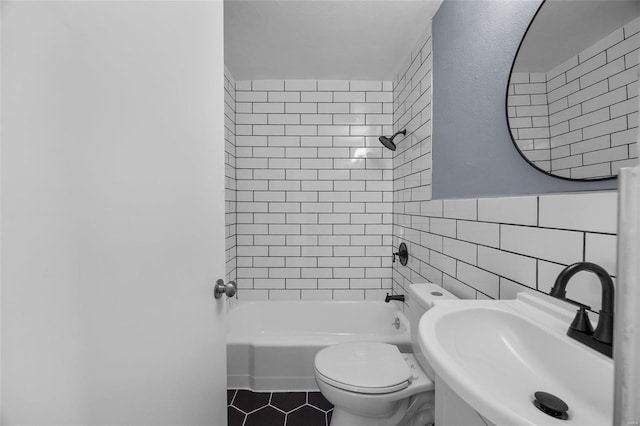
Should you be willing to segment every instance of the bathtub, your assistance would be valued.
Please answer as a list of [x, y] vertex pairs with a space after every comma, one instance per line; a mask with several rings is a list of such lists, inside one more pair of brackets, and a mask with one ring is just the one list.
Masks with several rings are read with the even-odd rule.
[[[398, 303], [359, 301], [238, 301], [230, 310], [227, 320], [227, 351], [228, 389], [242, 388], [257, 391], [314, 391], [318, 390], [314, 377], [314, 358], [317, 352], [326, 346], [342, 342], [361, 341], [376, 341], [397, 345], [402, 352], [411, 352], [409, 324]], [[392, 323], [399, 318], [399, 329]]]

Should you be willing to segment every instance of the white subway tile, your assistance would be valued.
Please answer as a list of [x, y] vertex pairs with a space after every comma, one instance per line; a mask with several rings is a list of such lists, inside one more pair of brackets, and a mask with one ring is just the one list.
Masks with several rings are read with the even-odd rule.
[[253, 104], [252, 112], [257, 113], [284, 113], [284, 102], [264, 102], [262, 103], [257, 103]]
[[268, 145], [272, 147], [277, 146], [285, 146], [283, 147], [292, 146], [300, 146], [300, 136], [288, 136], [276, 135], [268, 136]]
[[477, 264], [477, 245], [459, 240], [448, 238], [444, 238], [442, 252], [447, 255], [473, 265]]
[[349, 126], [338, 126], [321, 125], [317, 126], [318, 130], [318, 135], [335, 136], [345, 136], [349, 135]]
[[[301, 162], [301, 167], [304, 169], [331, 169], [333, 166], [333, 159], [313, 158], [304, 158]], [[321, 176], [319, 179], [323, 179]]]
[[285, 125], [253, 125], [253, 135], [260, 135], [264, 136], [275, 135], [283, 135], [285, 130]]
[[[352, 91], [354, 92], [334, 92], [333, 98], [335, 103], [363, 102], [365, 102], [365, 92], [358, 92]], [[381, 102], [380, 100], [376, 102]]]
[[[380, 92], [366, 91], [366, 102], [393, 102], [393, 96], [392, 92]], [[360, 100], [355, 100], [354, 102], [363, 102]]]
[[236, 102], [267, 102], [267, 92], [247, 91], [237, 91], [236, 94]]
[[236, 102], [236, 112], [239, 113], [252, 113], [253, 111], [252, 107], [252, 103], [242, 103], [238, 102], [237, 104]]
[[499, 292], [499, 276], [463, 262], [457, 262], [457, 273], [456, 278], [460, 281], [494, 298], [498, 298]]
[[616, 263], [617, 237], [614, 235], [610, 235], [586, 233], [585, 257], [584, 261], [595, 263], [603, 267], [610, 275], [615, 276], [616, 274]]
[[268, 114], [268, 124], [301, 124], [301, 119], [299, 114]]
[[499, 226], [498, 224], [457, 220], [457, 238], [463, 240], [493, 247], [499, 247]]
[[[268, 102], [300, 102], [301, 97], [300, 96], [300, 92], [286, 92], [272, 91], [268, 93]], [[257, 100], [253, 102], [258, 102]]]
[[350, 83], [350, 91], [382, 91], [382, 81], [356, 81], [352, 80]]
[[536, 226], [537, 222], [537, 197], [506, 197], [502, 198], [487, 198], [478, 200], [478, 220], [482, 221]]
[[424, 216], [437, 217], [443, 217], [443, 200], [430, 200], [426, 201], [420, 203], [420, 214]]
[[518, 293], [523, 293], [536, 294], [537, 292], [535, 290], [523, 285], [521, 285], [513, 281], [504, 278], [500, 278], [500, 299], [515, 299]]
[[460, 200], [444, 200], [444, 217], [461, 219], [476, 220], [477, 218], [477, 199], [462, 199]]
[[617, 192], [613, 191], [540, 196], [540, 211], [539, 224], [543, 227], [609, 233], [614, 234], [617, 230]]
[[317, 114], [317, 103], [286, 102], [285, 107], [285, 112], [288, 114], [302, 113], [309, 114]]
[[571, 81], [584, 75], [597, 68], [601, 67], [607, 63], [607, 55], [604, 51], [598, 54], [581, 63], [577, 66], [571, 69], [566, 72], [568, 82]]
[[285, 279], [281, 278], [255, 278], [253, 281], [255, 289], [285, 289]]
[[317, 87], [317, 80], [285, 80], [285, 91], [314, 91], [318, 90]]
[[301, 102], [333, 102], [333, 94], [330, 92], [301, 92]]
[[444, 274], [443, 281], [443, 286], [445, 289], [461, 299], [475, 299], [476, 293], [475, 289], [459, 281], [454, 278]]
[[333, 124], [338, 125], [365, 125], [365, 114], [333, 114]]
[[321, 147], [332, 146], [333, 141], [331, 136], [301, 136], [300, 146]]
[[[332, 115], [328, 114], [302, 114], [300, 117], [300, 124], [308, 124], [325, 125], [329, 125], [333, 124], [333, 119]], [[330, 146], [332, 142], [330, 142], [324, 146]]]
[[[374, 103], [370, 102], [364, 103], [356, 103], [350, 103], [350, 112], [354, 114], [383, 114], [383, 103]], [[391, 114], [384, 114], [387, 115], [393, 115]]]
[[435, 251], [431, 251], [429, 260], [430, 265], [438, 269], [446, 274], [454, 276], [456, 275], [456, 260], [448, 256], [442, 254]]
[[431, 217], [430, 222], [430, 229], [429, 227], [431, 233], [456, 238], [456, 221], [453, 219], [448, 219]]
[[252, 80], [252, 90], [257, 91], [284, 91], [284, 80]]
[[318, 114], [335, 113], [350, 113], [350, 108], [349, 103], [341, 103], [336, 102], [332, 103], [318, 103]]
[[235, 87], [236, 91], [252, 91], [251, 80], [244, 80], [242, 81], [236, 81], [235, 83]]
[[308, 135], [318, 135], [318, 126], [312, 125], [286, 125], [286, 131], [280, 134], [284, 133], [287, 135], [295, 135], [299, 136]]
[[640, 44], [640, 33], [636, 33], [623, 41], [613, 46], [607, 50], [606, 54], [609, 61], [624, 55], [638, 48]]
[[317, 85], [317, 90], [322, 91], [349, 91], [349, 80], [318, 80]]
[[555, 262], [567, 264], [582, 261], [584, 242], [582, 232], [580, 232], [509, 225], [501, 225], [500, 236], [500, 249], [509, 251]]
[[510, 253], [487, 247], [478, 246], [478, 266], [484, 269], [509, 279], [533, 288], [536, 284], [536, 260], [532, 258]]

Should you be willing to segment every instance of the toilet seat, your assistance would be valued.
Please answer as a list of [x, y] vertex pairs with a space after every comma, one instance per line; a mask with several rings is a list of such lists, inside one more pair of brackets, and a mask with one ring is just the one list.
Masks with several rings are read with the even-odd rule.
[[318, 379], [332, 386], [349, 391], [367, 394], [379, 394], [395, 392], [403, 389], [409, 386], [412, 373], [404, 358], [396, 346], [384, 343], [368, 342], [351, 342], [330, 346], [317, 353], [315, 360], [315, 368]]

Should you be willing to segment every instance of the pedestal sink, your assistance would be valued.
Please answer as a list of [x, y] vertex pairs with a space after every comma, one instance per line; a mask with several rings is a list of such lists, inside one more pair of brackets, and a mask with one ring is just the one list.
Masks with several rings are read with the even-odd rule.
[[[611, 359], [567, 337], [566, 332], [575, 312], [570, 308], [565, 308], [541, 296], [520, 293], [516, 300], [474, 301], [449, 301], [439, 303], [422, 317], [419, 325], [420, 345], [437, 376], [478, 413], [496, 425], [610, 425], [613, 418], [613, 363]], [[541, 411], [533, 404], [535, 392], [549, 392], [564, 401], [569, 407], [567, 420], [558, 420]]]

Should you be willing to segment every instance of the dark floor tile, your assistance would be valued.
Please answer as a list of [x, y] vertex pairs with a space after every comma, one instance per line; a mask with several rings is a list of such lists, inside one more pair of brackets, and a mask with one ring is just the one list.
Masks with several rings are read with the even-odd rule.
[[306, 392], [278, 392], [272, 394], [271, 403], [269, 404], [286, 412], [289, 412], [306, 404]]
[[231, 405], [234, 395], [235, 397], [236, 390], [234, 389], [228, 389], [227, 392], [227, 405]]
[[326, 426], [326, 416], [325, 412], [308, 405], [304, 406], [292, 412], [287, 414], [287, 422], [286, 426]]
[[[285, 414], [279, 411], [272, 407], [268, 406], [263, 408], [248, 415], [244, 426], [283, 426], [285, 419]], [[303, 422], [299, 426], [306, 426]]]
[[245, 419], [246, 415], [234, 407], [228, 407], [228, 426], [243, 426], [243, 423]]
[[333, 410], [332, 410], [326, 413], [326, 425], [329, 426], [330, 424], [333, 412]]
[[262, 407], [268, 405], [270, 397], [270, 393], [255, 393], [251, 391], [247, 390], [238, 390], [232, 405], [237, 408], [246, 413], [248, 413]]
[[308, 403], [313, 406], [321, 409], [327, 411], [333, 408], [333, 406], [330, 402], [325, 399], [323, 395], [319, 392], [308, 392]]

